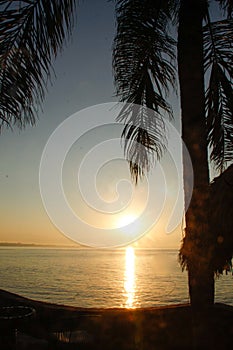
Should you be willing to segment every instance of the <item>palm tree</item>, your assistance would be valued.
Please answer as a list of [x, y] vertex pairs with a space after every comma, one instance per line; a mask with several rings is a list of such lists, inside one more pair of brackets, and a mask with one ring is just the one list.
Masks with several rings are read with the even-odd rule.
[[[216, 264], [217, 245], [215, 236], [210, 230], [208, 214], [210, 180], [209, 171], [209, 157], [221, 172], [226, 164], [233, 159], [233, 89], [232, 85], [233, 73], [232, 65], [233, 57], [232, 43], [233, 37], [233, 22], [231, 18], [233, 7], [233, 1], [222, 0], [216, 1], [224, 13], [227, 13], [227, 18], [221, 21], [211, 22], [209, 12], [209, 1], [199, 0], [116, 0], [117, 32], [114, 43], [113, 64], [117, 95], [128, 104], [121, 110], [118, 119], [126, 123], [122, 135], [125, 140], [125, 152], [130, 162], [130, 170], [136, 182], [150, 168], [155, 156], [159, 159], [165, 147], [163, 120], [165, 113], [172, 117], [172, 109], [166, 98], [170, 87], [176, 86], [175, 58], [177, 58], [182, 126], [182, 136], [190, 154], [194, 173], [194, 185], [192, 197], [186, 216], [186, 226], [185, 235], [180, 252], [181, 265], [188, 270], [190, 299], [193, 307], [198, 308], [214, 303], [214, 272], [221, 269]], [[183, 158], [185, 199], [188, 191], [188, 168]], [[171, 25], [173, 33], [178, 28], [177, 43], [171, 33]], [[150, 113], [145, 107], [155, 112]], [[136, 108], [134, 104], [142, 106]], [[233, 245], [229, 250], [233, 252]]]
[[0, 113], [0, 132], [4, 125], [10, 127], [16, 126], [21, 128], [28, 124], [34, 124], [37, 115], [38, 109], [43, 99], [47, 84], [50, 79], [51, 66], [53, 59], [61, 49], [64, 43], [71, 33], [73, 27], [76, 0], [58, 0], [54, 1], [38, 0], [16, 1], [6, 0], [0, 2]]

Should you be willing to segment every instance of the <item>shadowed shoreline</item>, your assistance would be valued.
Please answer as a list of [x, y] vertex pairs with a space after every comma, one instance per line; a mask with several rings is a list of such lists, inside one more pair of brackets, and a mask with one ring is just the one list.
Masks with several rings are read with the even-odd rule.
[[[116, 308], [81, 308], [54, 304], [32, 300], [0, 289], [0, 307], [15, 306], [19, 305], [32, 307], [36, 312], [35, 317], [29, 322], [24, 322], [18, 327], [19, 334], [26, 334], [30, 336], [28, 342], [30, 343], [31, 339], [39, 339], [45, 341], [43, 346], [41, 345], [34, 346], [35, 349], [49, 349], [52, 343], [54, 349], [71, 349], [76, 347], [86, 349], [172, 349], [191, 349], [195, 341], [195, 334], [193, 324], [191, 308], [189, 304], [181, 304], [169, 306], [132, 309]], [[233, 342], [233, 307], [225, 304], [215, 304], [214, 308], [208, 311], [208, 330], [205, 336], [205, 349], [211, 349], [215, 348], [230, 349]], [[29, 349], [31, 345], [27, 345], [26, 339], [23, 349]]]

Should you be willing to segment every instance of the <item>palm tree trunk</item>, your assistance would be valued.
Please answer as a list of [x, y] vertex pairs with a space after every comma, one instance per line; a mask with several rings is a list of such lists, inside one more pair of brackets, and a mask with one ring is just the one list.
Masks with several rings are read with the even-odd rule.
[[[207, 205], [209, 193], [209, 173], [207, 147], [207, 138], [205, 120], [205, 103], [204, 80], [203, 51], [203, 46], [202, 23], [204, 10], [207, 2], [203, 0], [181, 0], [179, 18], [178, 41], [178, 67], [181, 99], [182, 127], [182, 136], [191, 157], [194, 174], [194, 185], [191, 203], [186, 214], [186, 233], [181, 250], [181, 258], [186, 265], [188, 270], [190, 299], [192, 307], [196, 309], [201, 309], [214, 303], [214, 274], [211, 262], [212, 258], [212, 248], [208, 222], [207, 217]], [[184, 157], [184, 179], [185, 203], [189, 187], [189, 170]]]

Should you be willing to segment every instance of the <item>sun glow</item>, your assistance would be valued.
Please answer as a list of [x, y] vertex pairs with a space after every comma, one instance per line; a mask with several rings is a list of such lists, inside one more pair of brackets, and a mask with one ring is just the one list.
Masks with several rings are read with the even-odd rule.
[[135, 299], [135, 255], [133, 247], [128, 247], [127, 249], [126, 247], [125, 258], [125, 269], [124, 284], [124, 288], [126, 296], [126, 301], [125, 306], [128, 308], [132, 308], [134, 307]]
[[118, 226], [119, 228], [122, 227], [126, 226], [132, 223], [137, 219], [136, 215], [132, 214], [128, 214], [123, 216], [119, 219], [118, 220]]

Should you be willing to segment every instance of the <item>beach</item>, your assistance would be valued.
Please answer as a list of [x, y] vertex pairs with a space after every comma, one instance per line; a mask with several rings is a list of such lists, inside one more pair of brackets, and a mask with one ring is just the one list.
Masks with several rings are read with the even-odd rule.
[[[133, 309], [117, 308], [81, 308], [59, 305], [32, 300], [0, 289], [0, 307], [19, 306], [26, 306], [35, 310], [35, 316], [28, 322], [22, 322], [22, 326], [18, 325], [17, 340], [17, 349], [114, 349], [139, 349], [143, 350], [156, 349], [192, 349], [195, 344], [195, 333], [198, 327], [194, 325], [190, 304], [182, 304], [164, 307], [157, 307]], [[207, 314], [203, 315], [208, 325], [203, 343], [203, 349], [230, 349], [233, 341], [233, 307], [222, 304], [216, 304]], [[1, 337], [1, 349], [13, 348], [11, 342], [7, 337], [5, 332]]]

